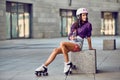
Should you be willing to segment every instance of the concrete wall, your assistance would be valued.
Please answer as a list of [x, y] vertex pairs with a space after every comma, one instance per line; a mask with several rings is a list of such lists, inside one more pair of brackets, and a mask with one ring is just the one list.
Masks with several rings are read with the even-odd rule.
[[88, 8], [89, 12], [89, 21], [92, 23], [93, 27], [93, 35], [97, 35], [98, 36], [102, 34], [100, 34], [101, 24], [101, 11], [105, 11], [118, 12], [120, 7], [119, 6], [120, 3], [118, 3], [119, 1], [117, 3], [117, 0], [103, 0], [99, 1], [95, 0], [89, 1], [91, 0], [72, 0], [72, 4], [70, 7], [68, 4], [68, 0], [59, 0], [61, 1], [57, 0], [44, 0], [44, 2], [53, 5], [51, 6], [55, 6], [55, 8], [59, 10], [60, 8], [65, 9], [75, 9], [75, 10], [80, 7], [84, 7]]
[[[59, 25], [60, 23], [59, 9], [75, 9], [75, 10], [80, 7], [84, 7], [88, 8], [89, 12], [89, 21], [92, 23], [93, 27], [93, 35], [97, 35], [98, 36], [102, 34], [100, 34], [101, 24], [101, 11], [113, 11], [118, 12], [120, 7], [119, 8], [119, 3], [116, 2], [116, 0], [105, 0], [99, 1], [95, 0], [89, 1], [91, 0], [72, 0], [72, 4], [70, 7], [68, 4], [68, 0], [43, 0], [45, 1], [41, 0], [36, 0], [35, 5], [33, 8], [33, 12], [35, 12], [35, 15], [33, 15], [34, 20], [36, 19], [38, 20], [34, 22], [34, 27], [36, 27], [33, 34], [34, 34], [34, 37], [56, 37], [60, 36], [60, 30], [61, 26]], [[120, 32], [119, 30], [118, 32], [117, 30], [117, 35], [118, 33], [119, 32]], [[49, 32], [48, 30], [49, 27]], [[37, 31], [36, 30], [37, 28]], [[37, 36], [36, 34], [37, 33]], [[55, 33], [57, 34], [54, 34]]]
[[[48, 38], [59, 37], [61, 36], [60, 31], [61, 33], [61, 28], [60, 24], [61, 20], [60, 18], [59, 11], [61, 9], [73, 9], [75, 10], [80, 7], [84, 7], [88, 8], [89, 14], [89, 21], [92, 23], [93, 27], [93, 35], [97, 35], [98, 36], [102, 34], [100, 34], [101, 24], [101, 11], [111, 11], [120, 12], [120, 6], [120, 0], [99, 0], [101, 1], [95, 0], [72, 0], [72, 3], [70, 7], [68, 4], [68, 0], [7, 0], [8, 1], [20, 2], [25, 3], [29, 3], [33, 5], [32, 12], [33, 10], [32, 25], [32, 34], [31, 34], [33, 38]], [[1, 31], [0, 32], [0, 39], [5, 39], [6, 37], [5, 15], [6, 8], [5, 7], [5, 2], [6, 0], [0, 0], [0, 17], [2, 20], [0, 19], [0, 30], [3, 30]], [[119, 20], [117, 29], [116, 33], [120, 35], [120, 13], [119, 14], [118, 20]]]
[[1, 40], [6, 39], [6, 26], [5, 21], [6, 23], [6, 18], [5, 15], [6, 17], [5, 13], [6, 9], [5, 3], [5, 0], [0, 0], [0, 38]]
[[120, 10], [119, 8], [118, 19], [118, 25], [117, 23], [118, 26], [116, 30], [116, 34], [119, 35], [120, 35]]
[[60, 32], [59, 25], [60, 21], [59, 14], [59, 9], [58, 9], [54, 6], [49, 3], [45, 2], [41, 0], [36, 0], [35, 4], [33, 4], [33, 37], [36, 38], [46, 38], [57, 37], [59, 36], [60, 38]]

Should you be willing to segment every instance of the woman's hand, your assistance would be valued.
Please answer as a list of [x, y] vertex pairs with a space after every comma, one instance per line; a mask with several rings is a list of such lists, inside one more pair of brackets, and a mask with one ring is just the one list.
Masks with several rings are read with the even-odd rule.
[[88, 49], [90, 50], [97, 50], [91, 47], [91, 48]]
[[92, 45], [91, 38], [90, 37], [87, 38], [89, 49], [90, 50], [97, 50], [93, 48], [92, 49]]
[[75, 40], [77, 38], [74, 36], [70, 36], [70, 40]]

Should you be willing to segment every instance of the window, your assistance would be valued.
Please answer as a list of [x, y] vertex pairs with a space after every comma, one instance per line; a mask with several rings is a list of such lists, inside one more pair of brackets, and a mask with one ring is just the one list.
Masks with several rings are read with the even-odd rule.
[[101, 20], [101, 34], [104, 35], [115, 35], [116, 32], [115, 32], [117, 20], [117, 13], [115, 12], [102, 12], [101, 17], [102, 17]]
[[75, 10], [70, 10], [62, 9], [60, 10], [61, 22], [61, 36], [68, 36], [68, 35], [70, 32], [71, 25], [72, 25], [74, 21], [75, 23], [76, 18], [76, 14], [75, 16], [76, 12]]
[[7, 38], [29, 38], [30, 36], [30, 28], [31, 24], [30, 26], [31, 16], [31, 5], [30, 4], [20, 3], [10, 2], [6, 2], [6, 19], [7, 23], [6, 21], [7, 27]]

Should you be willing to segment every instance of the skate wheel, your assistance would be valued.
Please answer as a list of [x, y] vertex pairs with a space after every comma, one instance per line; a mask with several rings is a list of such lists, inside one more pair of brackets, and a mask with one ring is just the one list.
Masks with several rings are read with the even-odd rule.
[[38, 76], [41, 76], [41, 73], [39, 71]]
[[35, 73], [36, 76], [38, 76], [38, 73]]
[[41, 76], [41, 73], [39, 73], [38, 76]]
[[36, 72], [35, 75], [37, 76], [41, 76], [41, 73], [40, 72]]
[[68, 72], [66, 72], [65, 74], [67, 77], [68, 73]]
[[72, 69], [77, 69], [75, 65], [74, 66], [73, 64]]
[[48, 73], [43, 73], [43, 76], [48, 76]]
[[72, 71], [70, 71], [69, 74], [72, 74]]
[[48, 76], [48, 73], [46, 73], [46, 76]]
[[46, 73], [43, 73], [43, 76], [46, 76]]

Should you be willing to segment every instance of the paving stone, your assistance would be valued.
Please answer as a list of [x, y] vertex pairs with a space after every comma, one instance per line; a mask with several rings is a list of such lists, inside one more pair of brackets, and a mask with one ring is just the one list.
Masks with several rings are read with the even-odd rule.
[[[36, 77], [34, 73], [34, 70], [43, 63], [44, 63], [53, 50], [53, 48], [52, 46], [58, 47], [60, 42], [63, 41], [67, 41], [67, 38], [55, 38], [53, 39], [24, 39], [6, 40], [0, 41], [0, 80], [65, 80], [65, 75], [64, 75], [63, 71], [64, 67], [64, 58], [62, 54], [58, 55], [52, 63], [48, 66], [48, 70], [49, 76], [45, 77]], [[102, 47], [103, 46], [102, 43], [105, 38], [108, 39], [108, 35], [107, 37], [92, 37], [92, 41], [93, 47], [94, 48], [96, 49], [97, 63], [97, 70], [99, 70], [100, 71], [96, 74], [91, 74], [73, 73], [72, 75], [68, 75], [67, 79], [66, 80], [120, 80], [120, 44], [120, 37], [114, 37], [116, 40], [116, 45], [117, 49], [115, 50], [103, 50]], [[89, 49], [88, 48], [87, 40], [84, 41], [83, 51], [90, 51], [85, 49]], [[92, 57], [93, 54], [89, 53], [88, 54], [86, 53], [87, 56], [85, 57]], [[24, 46], [27, 48], [16, 48], [14, 47], [19, 47], [17, 46]], [[89, 59], [89, 58], [82, 61], [83, 62]], [[81, 53], [81, 56], [86, 56]], [[89, 52], [93, 52], [92, 50]], [[111, 38], [110, 36], [109, 38]], [[6, 47], [8, 48], [5, 48]], [[51, 48], [48, 48], [49, 47]], [[90, 54], [92, 55], [89, 55]], [[79, 59], [80, 61], [80, 58]]]

